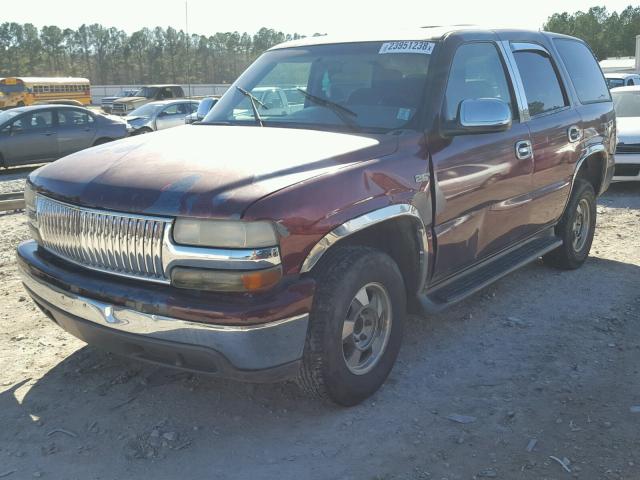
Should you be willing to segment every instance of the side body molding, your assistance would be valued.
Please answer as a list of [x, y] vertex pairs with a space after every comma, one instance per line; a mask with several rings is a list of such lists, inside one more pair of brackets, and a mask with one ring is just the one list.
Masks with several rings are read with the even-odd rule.
[[428, 243], [425, 226], [417, 208], [409, 204], [394, 204], [368, 213], [352, 219], [342, 224], [324, 236], [312, 249], [306, 258], [301, 269], [301, 273], [309, 272], [317, 263], [327, 250], [337, 242], [357, 232], [382, 222], [401, 217], [410, 217], [414, 219], [417, 225], [416, 232], [418, 243], [420, 247], [420, 283], [418, 292], [422, 290], [423, 284], [426, 279], [427, 269], [427, 259]]

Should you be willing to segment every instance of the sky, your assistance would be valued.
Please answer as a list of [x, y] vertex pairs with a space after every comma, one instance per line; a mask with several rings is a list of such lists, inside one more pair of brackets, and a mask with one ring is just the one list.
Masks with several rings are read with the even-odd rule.
[[[369, 31], [373, 29], [408, 28], [431, 25], [475, 24], [487, 26], [537, 29], [555, 12], [585, 10], [595, 5], [604, 5], [611, 11], [620, 11], [630, 4], [631, 0], [593, 0], [589, 2], [573, 0], [446, 1], [412, 0], [391, 1], [365, 0], [318, 0], [314, 2], [295, 0], [274, 0], [270, 1], [248, 0], [227, 2], [219, 0], [188, 0], [189, 32], [208, 35], [221, 31], [236, 31], [254, 33], [263, 26], [289, 33], [312, 34], [316, 32], [334, 34]], [[39, 27], [46, 25], [75, 28], [84, 23], [99, 23], [105, 26], [113, 26], [130, 33], [143, 27], [172, 26], [177, 29], [185, 29], [185, 2], [180, 0], [104, 0], [99, 2], [94, 0], [30, 0], [27, 8], [3, 9], [0, 21], [30, 22]]]

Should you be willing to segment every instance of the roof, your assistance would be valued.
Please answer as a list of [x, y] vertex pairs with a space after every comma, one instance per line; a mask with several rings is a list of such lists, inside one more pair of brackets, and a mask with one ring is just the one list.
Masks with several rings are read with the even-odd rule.
[[425, 28], [421, 28], [402, 30], [381, 31], [377, 29], [369, 33], [364, 34], [330, 35], [308, 37], [279, 44], [269, 50], [284, 48], [314, 45], [376, 41], [411, 40], [439, 40], [448, 33], [459, 30], [472, 28], [476, 29], [479, 27], [429, 27]]
[[85, 78], [75, 77], [7, 77], [3, 79], [5, 80], [9, 78], [15, 78], [20, 80], [25, 83], [47, 83], [52, 84], [59, 83], [57, 84], [72, 83], [89, 83], [89, 80]]
[[87, 108], [75, 105], [57, 104], [39, 104], [35, 105], [13, 108], [9, 111], [19, 112], [19, 113], [53, 108], [60, 109], [79, 109], [88, 110]]
[[636, 61], [635, 57], [618, 57], [612, 58], [605, 59], [599, 62], [601, 67], [604, 72], [613, 72], [630, 73], [634, 73], [636, 69]]
[[160, 100], [147, 103], [146, 105], [156, 105], [160, 106], [173, 104], [176, 103], [186, 103], [190, 102], [193, 103], [197, 103], [200, 101], [198, 100], [186, 98], [178, 98], [176, 99]]
[[617, 87], [612, 89], [611, 90], [612, 93], [635, 92], [640, 92], [640, 85], [634, 85], [632, 86]]
[[617, 72], [606, 72], [608, 73], [604, 73], [605, 78], [613, 78], [626, 79], [630, 77], [637, 77], [638, 75], [637, 73]]
[[[353, 34], [331, 35], [308, 37], [279, 44], [271, 48], [271, 50], [294, 47], [331, 44], [365, 42], [396, 41], [401, 41], [405, 40], [414, 41], [439, 41], [448, 34], [470, 30], [487, 32], [514, 31], [511, 29], [499, 29], [484, 27], [476, 25], [456, 25], [452, 26], [442, 26], [407, 29], [397, 29], [386, 31], [377, 30], [363, 34]], [[548, 32], [541, 32], [530, 30], [531, 35], [538, 35], [541, 33], [549, 34]], [[559, 37], [574, 38], [557, 34], [550, 34], [555, 37]]]

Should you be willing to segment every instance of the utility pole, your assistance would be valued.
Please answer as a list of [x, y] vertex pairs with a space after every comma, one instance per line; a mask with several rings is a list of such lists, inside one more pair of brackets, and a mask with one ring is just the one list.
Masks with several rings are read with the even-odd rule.
[[187, 75], [188, 93], [188, 97], [191, 98], [191, 90], [190, 67], [190, 41], [188, 21], [188, 0], [185, 0], [185, 17], [186, 39], [186, 46], [187, 68]]

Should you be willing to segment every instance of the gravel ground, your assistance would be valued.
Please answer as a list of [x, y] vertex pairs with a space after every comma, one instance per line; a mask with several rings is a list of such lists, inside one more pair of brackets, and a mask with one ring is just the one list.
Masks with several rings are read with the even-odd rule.
[[39, 166], [29, 166], [27, 167], [15, 167], [7, 169], [0, 169], [0, 194], [16, 192], [24, 190], [24, 183], [29, 173]]
[[640, 248], [640, 185], [616, 185], [600, 200], [598, 226], [591, 259], [577, 272], [560, 272], [535, 263], [509, 276], [443, 314], [428, 318], [410, 317], [398, 364], [380, 392], [362, 405], [349, 409], [328, 406], [302, 396], [293, 384], [251, 385], [217, 380], [123, 360], [84, 345], [49, 322], [22, 292], [13, 257], [16, 244], [28, 235], [22, 214], [0, 214], [3, 239], [0, 249], [0, 366], [0, 478], [104, 479], [155, 478], [366, 479], [640, 479]]

